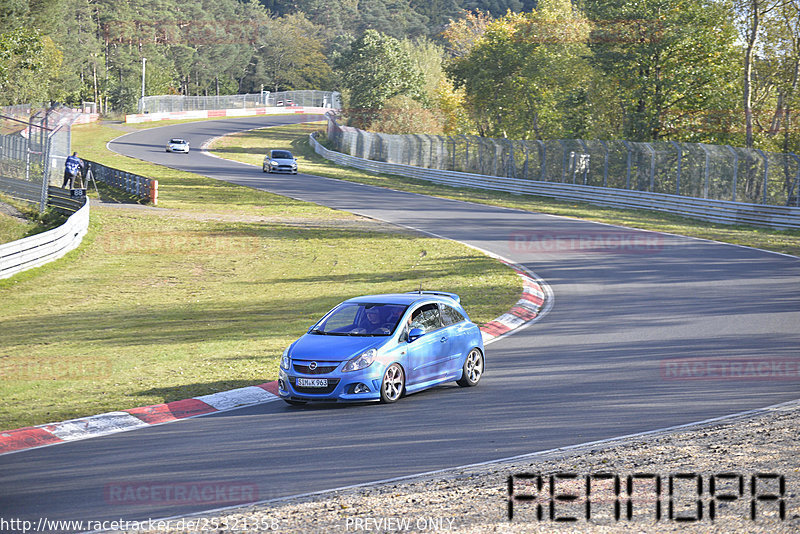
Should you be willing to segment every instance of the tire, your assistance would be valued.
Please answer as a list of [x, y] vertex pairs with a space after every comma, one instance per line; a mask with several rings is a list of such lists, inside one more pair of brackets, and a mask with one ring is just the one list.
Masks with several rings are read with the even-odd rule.
[[484, 357], [481, 351], [477, 348], [473, 348], [468, 354], [462, 368], [462, 378], [457, 381], [457, 385], [464, 387], [471, 387], [477, 385], [483, 375], [484, 367]]
[[307, 404], [307, 402], [303, 401], [299, 401], [287, 399], [283, 399], [286, 403], [292, 406], [302, 406]]
[[380, 390], [380, 398], [381, 402], [387, 404], [396, 402], [402, 396], [405, 387], [404, 380], [404, 373], [402, 367], [396, 363], [392, 363], [386, 370], [383, 377]]

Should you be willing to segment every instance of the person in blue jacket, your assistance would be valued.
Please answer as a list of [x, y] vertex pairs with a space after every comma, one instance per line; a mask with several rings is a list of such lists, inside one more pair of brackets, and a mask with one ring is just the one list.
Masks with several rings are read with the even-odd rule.
[[65, 188], [68, 184], [71, 190], [73, 186], [74, 180], [82, 170], [84, 166], [84, 162], [79, 158], [78, 159], [76, 151], [72, 155], [67, 157], [65, 163], [64, 180], [63, 178], [62, 188]]

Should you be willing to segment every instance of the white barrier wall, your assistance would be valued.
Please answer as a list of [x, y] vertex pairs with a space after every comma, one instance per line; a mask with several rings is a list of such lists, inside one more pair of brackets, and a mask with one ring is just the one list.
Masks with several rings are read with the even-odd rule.
[[47, 263], [58, 259], [77, 247], [88, 230], [89, 220], [89, 204], [87, 200], [82, 208], [69, 217], [65, 223], [58, 227], [42, 233], [9, 243], [0, 245], [0, 279], [7, 278], [15, 274]]
[[204, 119], [220, 117], [238, 117], [262, 115], [291, 114], [323, 114], [332, 110], [331, 108], [313, 107], [297, 107], [287, 106], [285, 107], [267, 107], [212, 110], [202, 110], [152, 113], [126, 115], [125, 123], [132, 123], [153, 122], [167, 120], [196, 119]]

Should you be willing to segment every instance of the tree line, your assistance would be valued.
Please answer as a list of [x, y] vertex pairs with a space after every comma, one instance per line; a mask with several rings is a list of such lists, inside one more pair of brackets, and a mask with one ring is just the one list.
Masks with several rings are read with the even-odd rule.
[[0, 5], [0, 105], [40, 101], [98, 102], [104, 111], [131, 111], [141, 93], [142, 59], [146, 58], [145, 94], [209, 95], [299, 89], [342, 90], [349, 120], [362, 127], [393, 133], [464, 133], [520, 139], [590, 138], [668, 141], [675, 140], [742, 145], [780, 151], [798, 151], [798, 72], [800, 64], [800, 0], [368, 0], [187, 0], [178, 3], [161, 0], [10, 0]]
[[[405, 60], [418, 66], [429, 88], [422, 92], [419, 86], [398, 89], [370, 103], [362, 102], [370, 84], [391, 87], [362, 66], [379, 62], [384, 68], [392, 62], [365, 58], [367, 43], [353, 42], [352, 59], [339, 65], [354, 106], [370, 112], [350, 110], [350, 121], [372, 129], [391, 132], [466, 133], [515, 139], [625, 139], [635, 141], [682, 141], [737, 145], [781, 152], [800, 151], [798, 73], [800, 65], [800, 0], [582, 0], [540, 0], [535, 9], [496, 17], [476, 11], [450, 21], [441, 35], [440, 63], [420, 58], [427, 53], [411, 47]], [[416, 116], [418, 120], [398, 116], [397, 110]], [[414, 76], [399, 75], [408, 84]]]

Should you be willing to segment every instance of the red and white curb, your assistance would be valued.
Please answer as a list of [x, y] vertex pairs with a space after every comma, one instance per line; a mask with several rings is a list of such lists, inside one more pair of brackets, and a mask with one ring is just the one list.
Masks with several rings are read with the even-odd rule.
[[506, 313], [481, 327], [484, 343], [488, 343], [504, 335], [525, 325], [538, 317], [546, 300], [545, 291], [542, 284], [530, 275], [513, 264], [504, 260], [500, 260], [515, 270], [518, 275], [523, 279], [523, 292], [519, 301]]
[[97, 437], [180, 420], [278, 400], [276, 381], [255, 386], [251, 386], [192, 398], [70, 420], [0, 432], [0, 455], [28, 449]]
[[[277, 381], [197, 397], [70, 420], [0, 432], [0, 455], [41, 447], [133, 430], [144, 427], [163, 424], [185, 419], [266, 403], [279, 400]], [[504, 261], [523, 278], [523, 292], [519, 301], [506, 313], [481, 327], [484, 343], [489, 343], [528, 324], [541, 315], [543, 305], [549, 300], [546, 296], [547, 287], [517, 265]]]

